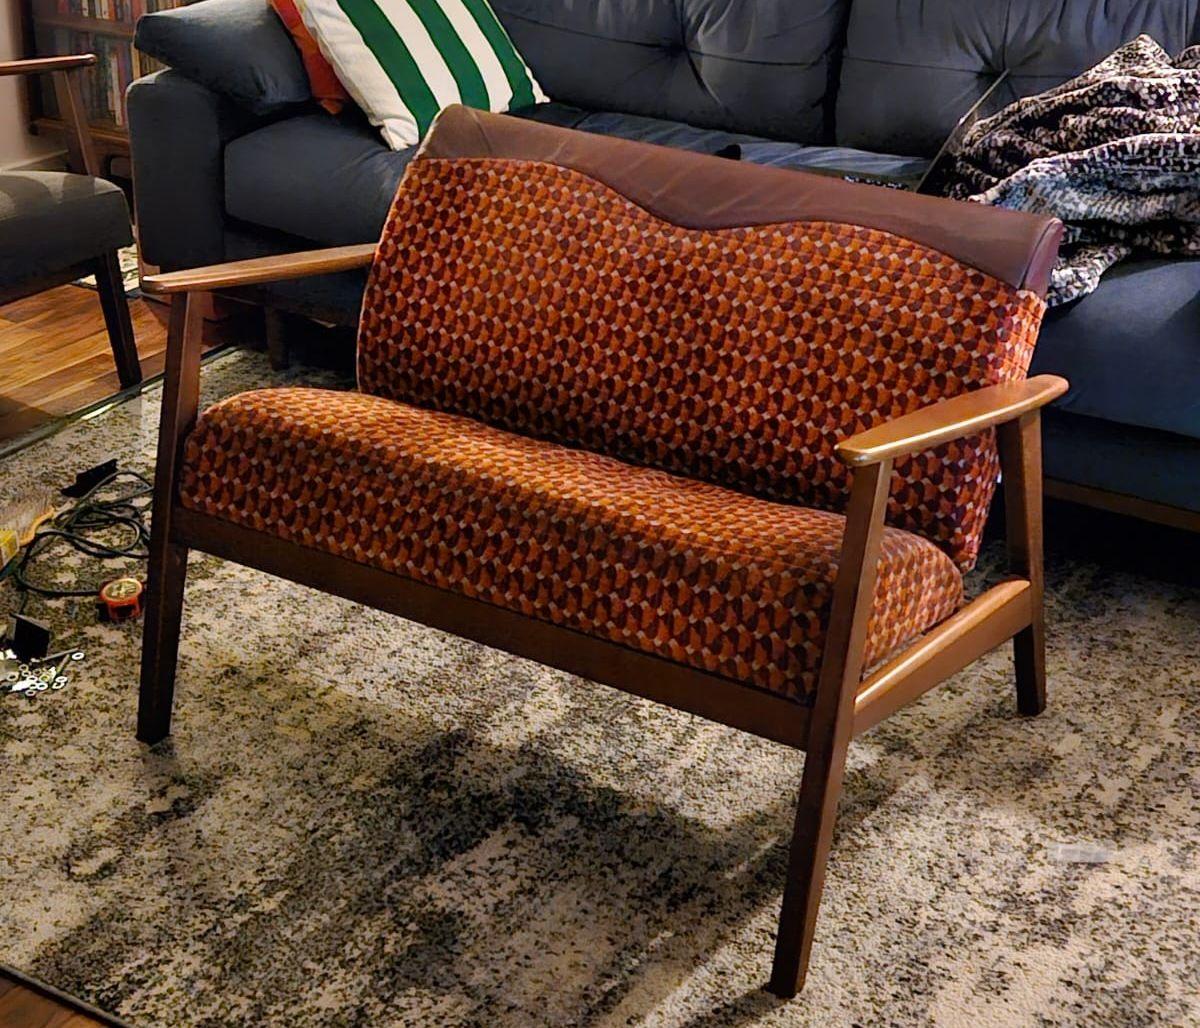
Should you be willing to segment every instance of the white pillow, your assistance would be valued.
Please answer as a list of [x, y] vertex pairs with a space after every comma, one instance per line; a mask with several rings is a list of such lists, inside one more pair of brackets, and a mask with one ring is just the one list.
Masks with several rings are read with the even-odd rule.
[[418, 144], [441, 108], [456, 103], [500, 113], [547, 99], [486, 0], [296, 0], [301, 17], [340, 80], [393, 150]]

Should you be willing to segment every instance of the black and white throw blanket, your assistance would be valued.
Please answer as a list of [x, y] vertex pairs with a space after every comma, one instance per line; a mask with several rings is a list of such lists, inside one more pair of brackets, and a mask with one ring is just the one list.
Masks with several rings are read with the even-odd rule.
[[1122, 47], [1087, 72], [1047, 92], [1019, 100], [969, 129], [955, 158], [947, 196], [1058, 216], [1068, 227], [1051, 283], [1049, 301], [1053, 306], [1081, 297], [1095, 289], [1103, 272], [1136, 250], [1171, 256], [1200, 256], [1200, 46], [1190, 47], [1173, 60], [1151, 37], [1143, 35]]

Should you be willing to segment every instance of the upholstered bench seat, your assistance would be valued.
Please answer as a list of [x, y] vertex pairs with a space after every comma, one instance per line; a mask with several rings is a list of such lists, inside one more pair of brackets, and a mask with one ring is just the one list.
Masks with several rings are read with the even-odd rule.
[[[764, 500], [717, 486], [499, 429], [462, 416], [429, 410], [374, 396], [306, 388], [244, 392], [204, 412], [186, 443], [180, 501], [188, 507], [251, 528], [797, 699], [808, 700], [814, 688], [844, 532], [843, 515]], [[961, 574], [943, 550], [925, 538], [891, 527], [885, 529], [866, 659], [872, 663], [953, 613], [962, 604]]]
[[132, 243], [129, 213], [122, 190], [109, 182], [89, 175], [38, 171], [0, 173], [0, 288], [50, 275]]

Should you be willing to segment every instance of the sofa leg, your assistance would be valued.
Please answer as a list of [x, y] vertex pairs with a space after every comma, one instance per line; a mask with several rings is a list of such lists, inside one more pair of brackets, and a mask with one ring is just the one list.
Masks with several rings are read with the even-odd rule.
[[284, 313], [272, 308], [266, 308], [264, 312], [264, 324], [267, 354], [271, 368], [275, 370], [286, 370], [290, 364], [290, 353], [289, 336], [294, 324]]
[[853, 731], [855, 700], [861, 679], [867, 626], [872, 609], [882, 535], [892, 469], [891, 459], [855, 469], [825, 644], [812, 712], [803, 774], [791, 844], [789, 862], [769, 991], [782, 998], [790, 998], [802, 989], [805, 980], [843, 780], [846, 758]]
[[842, 739], [825, 752], [811, 751], [806, 759], [790, 850], [788, 873], [781, 911], [769, 991], [780, 998], [791, 998], [802, 990], [806, 977], [840, 794], [848, 740]]

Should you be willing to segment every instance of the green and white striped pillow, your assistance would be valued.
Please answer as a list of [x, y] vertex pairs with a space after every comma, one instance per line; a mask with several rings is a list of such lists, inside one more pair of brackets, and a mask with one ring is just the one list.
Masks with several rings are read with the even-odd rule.
[[547, 99], [486, 0], [296, 0], [301, 17], [340, 80], [393, 150], [419, 143], [440, 109], [455, 103], [499, 113]]

